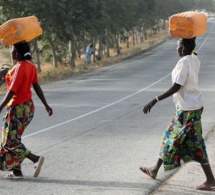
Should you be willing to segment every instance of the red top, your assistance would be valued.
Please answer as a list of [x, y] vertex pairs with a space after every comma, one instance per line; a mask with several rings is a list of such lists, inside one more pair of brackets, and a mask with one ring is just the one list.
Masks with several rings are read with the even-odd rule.
[[8, 73], [5, 77], [7, 85], [7, 89], [8, 91], [10, 90], [14, 92], [14, 96], [13, 97], [7, 105], [8, 106], [10, 106], [20, 104], [30, 100], [32, 98], [32, 94], [31, 89], [32, 84], [38, 83], [38, 77], [37, 70], [35, 65], [29, 61], [20, 61], [22, 62], [18, 62]]

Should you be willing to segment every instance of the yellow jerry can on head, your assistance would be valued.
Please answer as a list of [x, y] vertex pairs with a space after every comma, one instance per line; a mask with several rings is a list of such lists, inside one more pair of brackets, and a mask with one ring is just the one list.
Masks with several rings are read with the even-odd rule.
[[195, 37], [201, 35], [205, 33], [207, 29], [207, 17], [205, 13], [201, 12], [187, 11], [189, 12], [184, 12], [172, 15], [169, 19], [169, 33], [172, 37], [183, 38], [187, 38], [187, 39]]
[[9, 46], [19, 42], [24, 41], [28, 42], [42, 34], [42, 29], [38, 20], [35, 16], [31, 16], [27, 17], [17, 18], [9, 20], [0, 26], [0, 38], [4, 46]]

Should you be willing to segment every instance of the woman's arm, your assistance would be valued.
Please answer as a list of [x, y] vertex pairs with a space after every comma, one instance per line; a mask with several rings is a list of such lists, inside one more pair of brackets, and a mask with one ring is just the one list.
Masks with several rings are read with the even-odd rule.
[[166, 92], [161, 95], [157, 96], [147, 104], [144, 106], [143, 110], [144, 114], [148, 114], [146, 113], [150, 112], [151, 109], [157, 102], [166, 98], [173, 95], [175, 93], [180, 89], [181, 85], [180, 85], [176, 83], [174, 83]]
[[37, 83], [32, 85], [34, 86], [33, 87], [37, 95], [40, 99], [44, 105], [47, 111], [49, 116], [51, 116], [53, 114], [53, 110], [52, 109], [48, 104], [46, 100], [42, 90], [39, 84]]
[[12, 98], [14, 94], [14, 92], [10, 90], [6, 93], [6, 94], [4, 98], [0, 104], [0, 113], [2, 110]]

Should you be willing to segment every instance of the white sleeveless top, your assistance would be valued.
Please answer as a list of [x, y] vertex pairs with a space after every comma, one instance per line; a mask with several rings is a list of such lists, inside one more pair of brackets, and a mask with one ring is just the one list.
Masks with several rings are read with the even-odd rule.
[[198, 78], [200, 67], [200, 62], [197, 56], [193, 54], [185, 56], [179, 60], [172, 72], [172, 83], [176, 83], [180, 85], [182, 85], [181, 86], [180, 90], [173, 95], [173, 101], [175, 102], [176, 106], [179, 106], [182, 110], [186, 111], [191, 110], [197, 110], [203, 107], [203, 97], [200, 91], [199, 85], [198, 82]]

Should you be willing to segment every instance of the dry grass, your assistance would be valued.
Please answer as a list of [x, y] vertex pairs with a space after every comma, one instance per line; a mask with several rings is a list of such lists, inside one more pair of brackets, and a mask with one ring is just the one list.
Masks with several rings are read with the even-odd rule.
[[54, 68], [50, 65], [47, 65], [42, 67], [42, 71], [43, 72], [39, 73], [39, 79], [40, 83], [47, 83], [52, 81], [61, 80], [65, 78], [70, 77], [74, 72], [75, 71], [71, 68], [67, 66], [65, 66]]
[[[88, 66], [89, 70], [88, 71], [91, 71], [100, 67], [105, 66], [122, 61], [126, 58], [142, 51], [167, 38], [169, 37], [168, 32], [166, 31], [160, 31], [159, 33], [154, 35], [150, 37], [145, 41], [141, 44], [137, 44], [134, 46], [130, 44], [130, 48], [127, 48], [125, 44], [120, 44], [121, 50], [121, 54], [116, 56], [116, 52], [113, 50], [110, 51], [110, 57], [106, 57], [102, 58], [102, 60], [92, 63]], [[39, 79], [41, 84], [43, 84], [58, 80], [60, 80], [71, 77], [72, 75], [79, 74], [86, 72], [83, 68], [84, 63], [82, 59], [76, 61], [77, 66], [76, 67], [72, 69], [71, 67], [67, 66], [61, 66], [57, 68], [54, 68], [50, 65], [42, 65], [42, 71], [39, 75]], [[0, 63], [3, 64], [10, 64], [10, 58], [8, 54], [8, 50], [1, 50], [0, 55]], [[0, 94], [5, 93], [6, 89], [6, 87], [4, 83], [0, 88]]]

